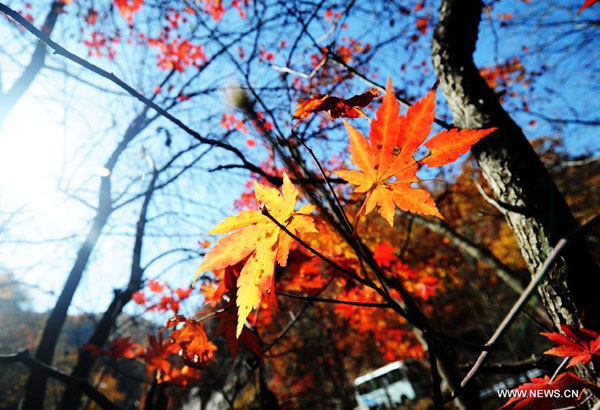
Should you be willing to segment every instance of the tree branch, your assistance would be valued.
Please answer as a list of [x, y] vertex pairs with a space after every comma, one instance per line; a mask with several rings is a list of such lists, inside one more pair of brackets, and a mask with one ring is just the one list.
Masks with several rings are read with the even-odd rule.
[[[485, 346], [492, 348], [509, 328], [517, 315], [533, 294], [537, 287], [551, 268], [554, 262], [561, 254], [574, 238], [578, 237], [600, 222], [600, 213], [588, 222], [564, 238], [558, 241], [557, 245], [551, 251], [544, 263], [536, 273], [527, 287], [499, 325], [494, 333], [486, 343]], [[489, 354], [489, 349], [482, 352], [470, 370], [461, 382], [461, 388], [464, 388], [480, 369]], [[456, 390], [451, 395], [451, 400], [456, 396]]]
[[245, 167], [251, 171], [264, 176], [271, 181], [272, 176], [266, 173], [259, 167], [247, 161], [244, 154], [238, 149], [220, 140], [216, 140], [204, 137], [198, 132], [189, 127], [179, 119], [157, 104], [137, 91], [131, 86], [112, 73], [110, 73], [97, 66], [70, 52], [63, 47], [53, 41], [44, 33], [30, 23], [18, 13], [4, 4], [0, 2], [0, 11], [13, 19], [50, 48], [54, 50], [55, 54], [62, 56], [71, 61], [83, 67], [112, 82], [140, 101], [146, 106], [151, 108], [194, 138], [200, 142], [221, 148], [232, 153], [241, 160]]
[[78, 388], [86, 394], [97, 404], [103, 409], [108, 410], [120, 410], [120, 408], [113, 403], [103, 394], [97, 390], [86, 380], [73, 377], [60, 371], [37, 360], [30, 356], [29, 351], [26, 350], [12, 355], [4, 355], [0, 356], [0, 364], [22, 363], [30, 368], [34, 368], [50, 377], [55, 379], [63, 383], [68, 386], [73, 386]]

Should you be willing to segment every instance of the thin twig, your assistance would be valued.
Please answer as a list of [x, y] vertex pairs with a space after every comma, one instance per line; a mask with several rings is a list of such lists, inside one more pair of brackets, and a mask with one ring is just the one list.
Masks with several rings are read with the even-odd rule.
[[[525, 305], [545, 276], [549, 271], [557, 258], [568, 245], [570, 240], [583, 234], [592, 227], [600, 222], [600, 214], [599, 214], [564, 238], [560, 239], [550, 253], [544, 263], [533, 277], [531, 281], [519, 298], [497, 328], [496, 330], [485, 345], [489, 348], [481, 353], [473, 366], [461, 382], [461, 388], [464, 388], [467, 384], [477, 373], [485, 361], [491, 349], [509, 328], [516, 316]], [[456, 397], [456, 390], [450, 395], [450, 400]]]
[[[313, 151], [302, 138], [297, 138], [305, 148], [313, 159], [321, 173], [323, 178], [326, 182], [327, 186], [333, 197], [336, 205], [343, 218], [348, 233], [352, 234], [359, 249], [356, 253], [357, 258], [359, 261], [362, 273], [367, 280], [371, 280], [369, 277], [364, 264], [361, 253], [364, 253], [362, 243], [358, 237], [356, 231], [351, 224], [347, 215], [340, 201], [329, 180], [321, 163], [316, 156]], [[380, 277], [376, 275], [385, 293], [389, 295], [389, 292], [385, 284]]]
[[504, 214], [506, 213], [506, 209], [505, 209], [495, 200], [488, 195], [487, 194], [478, 182], [479, 181], [474, 181], [474, 183], [477, 189], [483, 198], [489, 203], [497, 209], [500, 213]]
[[150, 99], [138, 92], [131, 86], [112, 73], [110, 73], [97, 66], [70, 52], [60, 45], [51, 40], [48, 35], [35, 27], [17, 12], [0, 2], [0, 11], [13, 19], [50, 48], [57, 54], [112, 82], [140, 101], [148, 107], [152, 108], [159, 114], [176, 125], [188, 134], [200, 142], [219, 147], [236, 155], [243, 163], [246, 169], [264, 176], [268, 179], [273, 176], [268, 175], [259, 167], [247, 161], [243, 153], [236, 148], [222, 141], [204, 137], [198, 132], [192, 129], [176, 117]]
[[358, 302], [350, 301], [335, 299], [324, 298], [309, 296], [298, 295], [281, 291], [276, 291], [276, 294], [287, 297], [295, 299], [308, 301], [313, 302], [319, 302], [335, 304], [339, 304], [364, 307], [392, 308], [389, 303], [382, 303]]

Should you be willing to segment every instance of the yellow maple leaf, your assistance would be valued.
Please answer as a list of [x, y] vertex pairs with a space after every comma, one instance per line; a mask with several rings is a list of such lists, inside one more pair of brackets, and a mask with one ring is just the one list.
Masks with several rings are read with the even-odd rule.
[[[236, 337], [240, 335], [246, 319], [252, 310], [258, 307], [263, 296], [274, 291], [274, 276], [275, 262], [285, 268], [290, 249], [294, 242], [293, 238], [259, 210], [248, 210], [227, 218], [209, 232], [211, 234], [230, 234], [218, 240], [211, 250], [206, 255], [196, 274], [195, 279], [201, 272], [219, 270], [246, 260], [237, 282], [237, 293], [238, 319]], [[277, 189], [265, 186], [255, 182], [255, 195], [258, 203], [265, 207], [271, 216], [293, 234], [317, 233], [311, 213], [316, 209], [308, 203], [295, 212], [298, 192], [284, 172], [281, 194]]]

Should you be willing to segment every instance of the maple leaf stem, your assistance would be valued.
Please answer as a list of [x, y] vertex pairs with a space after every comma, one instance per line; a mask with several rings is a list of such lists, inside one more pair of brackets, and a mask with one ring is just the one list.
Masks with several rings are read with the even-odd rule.
[[551, 384], [564, 366], [565, 366], [568, 361], [569, 361], [570, 357], [565, 357], [560, 364], [556, 369], [551, 378], [549, 382], [549, 384]]
[[[364, 248], [360, 239], [357, 235], [356, 225], [352, 225], [343, 207], [342, 206], [338, 196], [332, 186], [321, 163], [314, 153], [314, 152], [306, 143], [303, 138], [297, 138], [301, 144], [309, 153], [319, 170], [326, 183], [328, 188], [332, 195], [335, 203], [339, 211], [342, 216], [347, 229], [354, 239], [357, 246], [358, 246], [359, 250], [355, 252], [360, 264], [361, 270], [365, 278], [370, 281], [371, 280], [368, 275], [364, 263], [362, 253], [364, 253]], [[390, 294], [382, 281], [381, 280], [380, 282], [386, 294]]]

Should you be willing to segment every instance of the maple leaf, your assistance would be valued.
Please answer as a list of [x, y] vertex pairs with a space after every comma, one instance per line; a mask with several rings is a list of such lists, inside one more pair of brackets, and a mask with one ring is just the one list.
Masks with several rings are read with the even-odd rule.
[[429, 296], [435, 296], [439, 286], [437, 277], [428, 276], [421, 279], [419, 283], [417, 283], [414, 287], [417, 295], [424, 300], [428, 300]]
[[361, 213], [368, 214], [377, 206], [382, 217], [393, 227], [395, 207], [409, 212], [436, 216], [443, 219], [433, 199], [427, 191], [410, 185], [420, 180], [416, 175], [420, 165], [438, 167], [452, 162], [465, 152], [476, 142], [496, 129], [476, 130], [459, 130], [441, 131], [424, 144], [430, 150], [430, 154], [418, 162], [414, 158], [414, 154], [423, 144], [431, 132], [434, 119], [435, 97], [435, 90], [431, 90], [426, 96], [409, 107], [405, 115], [399, 116], [399, 104], [394, 95], [391, 77], [388, 82], [383, 102], [376, 112], [376, 118], [371, 121], [369, 140], [344, 120], [349, 136], [349, 148], [352, 161], [360, 170], [342, 170], [335, 173], [357, 187], [354, 192], [366, 194], [366, 198], [357, 216], [357, 220]]
[[302, 119], [309, 117], [313, 113], [322, 111], [327, 112], [331, 118], [341, 118], [339, 117], [356, 118], [362, 116], [366, 116], [360, 108], [367, 106], [373, 99], [379, 95], [379, 91], [374, 88], [360, 94], [352, 97], [348, 99], [344, 99], [327, 95], [313, 95], [309, 98], [301, 98], [293, 117], [299, 120], [293, 125], [292, 130], [296, 127]]
[[392, 246], [387, 242], [383, 242], [376, 245], [373, 251], [373, 256], [376, 262], [381, 266], [385, 266], [389, 267], [391, 263], [397, 261], [397, 257], [393, 253], [397, 248]]
[[560, 345], [543, 352], [546, 354], [562, 357], [571, 357], [567, 367], [573, 366], [579, 363], [587, 363], [592, 359], [592, 355], [596, 355], [600, 356], [600, 335], [593, 331], [588, 330], [584, 328], [578, 329], [562, 324], [561, 329], [565, 334], [554, 332], [544, 332], [539, 333]]
[[165, 284], [161, 284], [161, 283], [155, 280], [149, 280], [148, 285], [148, 287], [152, 292], [157, 293], [161, 293], [163, 292], [165, 288]]
[[224, 336], [232, 358], [236, 357], [240, 343], [244, 344], [247, 348], [259, 357], [262, 357], [262, 352], [259, 340], [256, 334], [249, 329], [244, 327], [238, 339], [236, 336], [236, 314], [231, 312], [225, 311], [220, 316], [220, 322], [215, 332], [215, 336], [222, 335]]
[[180, 347], [178, 354], [196, 363], [200, 362], [203, 363], [213, 358], [215, 352], [217, 348], [208, 338], [202, 323], [190, 318], [188, 319], [181, 315], [176, 315], [167, 322], [167, 328], [173, 328], [182, 323], [184, 324], [179, 328], [173, 331], [170, 336], [170, 341]]
[[[148, 342], [149, 346], [141, 356], [146, 362], [147, 369], [150, 371], [160, 371], [163, 373], [169, 373], [172, 364], [168, 360], [169, 356], [174, 353], [173, 349], [176, 345], [168, 343], [164, 343], [163, 337], [161, 333], [159, 333], [158, 338], [154, 338], [152, 335], [148, 335]], [[160, 375], [158, 373], [156, 378], [160, 379]]]
[[89, 8], [87, 14], [85, 18], [86, 23], [90, 24], [88, 25], [93, 25], [97, 22], [98, 16], [98, 12], [92, 8]]
[[583, 5], [579, 8], [577, 13], [579, 14], [580, 13], [585, 9], [589, 7], [595, 3], [599, 1], [600, 0], [586, 0]]
[[581, 399], [583, 392], [583, 388], [587, 388], [597, 393], [598, 387], [578, 377], [574, 374], [570, 372], [560, 373], [553, 381], [547, 374], [542, 378], [530, 378], [531, 381], [523, 384], [512, 390], [513, 392], [524, 391], [530, 391], [536, 394], [516, 394], [506, 403], [500, 408], [505, 408], [512, 404], [514, 409], [527, 409], [548, 410], [552, 408], [555, 400], [557, 400], [556, 396], [552, 394], [544, 394], [544, 391], [552, 391], [557, 390], [562, 392], [567, 389], [579, 389], [580, 393], [578, 397], [565, 397], [560, 399], [561, 403], [567, 405], [576, 405]]
[[133, 15], [140, 10], [145, 0], [114, 0], [114, 2], [123, 17], [130, 22], [133, 20]]
[[138, 344], [131, 342], [131, 337], [126, 337], [122, 338], [118, 338], [112, 341], [109, 346], [104, 353], [109, 357], [115, 359], [119, 359], [123, 357], [133, 359], [136, 351], [140, 350], [142, 348]]
[[[246, 210], [226, 219], [211, 230], [210, 234], [230, 234], [218, 240], [209, 253], [206, 254], [203, 262], [196, 273], [196, 278], [201, 272], [219, 270], [246, 260], [237, 281], [237, 290], [238, 321], [236, 337], [240, 336], [246, 319], [252, 310], [257, 308], [263, 296], [270, 294], [270, 298], [274, 303], [274, 269], [276, 263], [283, 267], [286, 266], [289, 252], [294, 242], [293, 238], [281, 229], [269, 218], [259, 210]], [[308, 204], [295, 211], [298, 192], [284, 172], [281, 195], [277, 189], [265, 186], [255, 182], [255, 199], [266, 208], [272, 217], [294, 234], [317, 233], [311, 213], [315, 210], [313, 205]]]
[[188, 287], [190, 288], [177, 288], [175, 291], [179, 300], [187, 299], [190, 296], [193, 289], [194, 288]]
[[140, 291], [137, 291], [132, 294], [132, 300], [137, 304], [141, 305], [145, 305], [147, 301], [144, 293]]

